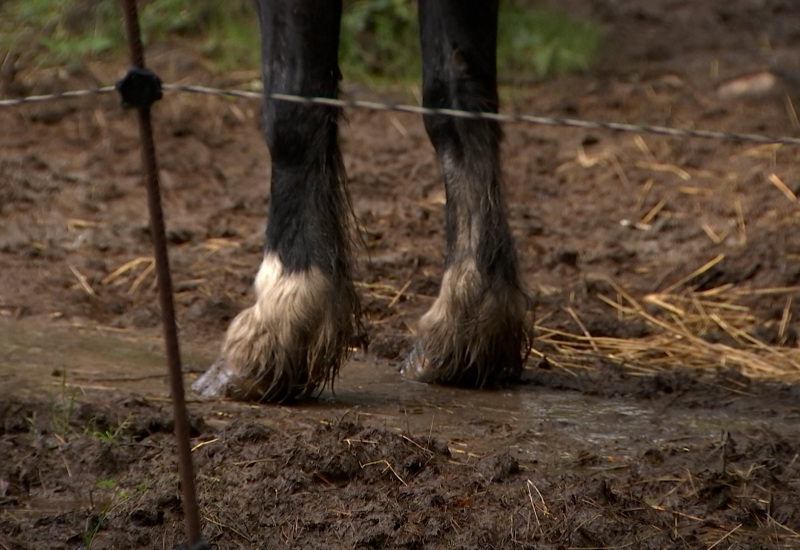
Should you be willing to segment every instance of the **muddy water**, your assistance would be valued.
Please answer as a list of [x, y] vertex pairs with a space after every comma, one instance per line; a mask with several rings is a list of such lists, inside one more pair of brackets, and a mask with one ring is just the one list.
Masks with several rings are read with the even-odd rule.
[[[26, 394], [58, 391], [64, 388], [105, 391], [118, 390], [130, 391], [156, 397], [168, 397], [166, 369], [162, 342], [157, 339], [133, 339], [128, 332], [122, 333], [112, 329], [62, 326], [26, 321], [0, 320], [0, 369], [4, 386]], [[201, 364], [208, 351], [196, 346], [189, 346], [183, 352], [185, 364]]]
[[[481, 454], [495, 451], [498, 441], [519, 455], [531, 458], [557, 454], [563, 459], [573, 460], [585, 455], [602, 455], [612, 459], [626, 460], [632, 448], [639, 452], [643, 446], [695, 441], [718, 437], [726, 430], [747, 427], [747, 419], [735, 418], [723, 411], [695, 410], [670, 410], [668, 415], [656, 404], [588, 396], [579, 393], [524, 386], [510, 390], [482, 391], [442, 387], [406, 381], [389, 365], [377, 366], [354, 360], [348, 365], [333, 395], [326, 393], [313, 408], [328, 412], [327, 417], [344, 413], [361, 422], [365, 417], [382, 422], [385, 427], [417, 435], [431, 434], [447, 442], [452, 452]], [[559, 434], [559, 444], [553, 448], [553, 432]]]
[[[238, 407], [258, 407], [263, 411], [262, 422], [278, 429], [310, 419], [329, 423], [344, 419], [379, 425], [418, 437], [430, 434], [447, 442], [454, 453], [486, 453], [499, 442], [523, 455], [536, 456], [557, 453], [563, 458], [579, 458], [590, 454], [625, 460], [631, 448], [719, 437], [724, 430], [747, 427], [756, 421], [732, 417], [721, 410], [668, 410], [651, 402], [593, 397], [574, 392], [524, 386], [504, 391], [477, 391], [426, 385], [404, 380], [390, 363], [377, 363], [359, 355], [347, 364], [333, 391], [326, 390], [316, 402], [290, 406], [268, 406], [225, 403], [226, 412], [209, 418], [211, 425], [227, 423]], [[38, 324], [28, 321], [0, 321], [0, 369], [5, 387], [27, 394], [47, 392], [57, 394], [66, 390], [84, 392], [122, 390], [141, 394], [158, 401], [169, 398], [163, 347], [159, 339], [132, 339], [129, 334], [103, 330]], [[182, 345], [182, 353], [187, 370], [199, 371], [213, 359], [216, 346]], [[558, 450], [551, 445], [553, 432], [559, 433]]]

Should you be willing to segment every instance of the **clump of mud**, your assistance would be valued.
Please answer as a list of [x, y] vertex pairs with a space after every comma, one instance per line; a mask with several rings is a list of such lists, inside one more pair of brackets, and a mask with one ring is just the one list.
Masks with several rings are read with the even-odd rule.
[[[727, 536], [725, 547], [791, 548], [800, 525], [800, 442], [766, 428], [726, 432], [710, 440], [701, 438], [651, 443], [644, 437], [628, 441], [626, 456], [612, 456], [598, 447], [598, 452], [530, 454], [523, 443], [532, 431], [521, 425], [495, 439], [492, 452], [476, 453], [425, 435], [404, 433], [374, 424], [344, 420], [314, 420], [300, 407], [288, 411], [294, 421], [276, 428], [268, 421], [274, 408], [208, 403], [191, 407], [197, 416], [191, 421], [204, 539], [218, 548], [286, 547], [309, 548], [524, 548], [617, 547], [636, 543], [646, 549], [706, 547]], [[182, 510], [175, 461], [169, 406], [131, 395], [105, 396], [100, 399], [65, 403], [7, 398], [0, 400], [3, 421], [0, 441], [0, 540], [7, 549], [141, 548], [174, 547], [183, 540]], [[535, 435], [553, 448], [558, 448], [558, 423]], [[677, 389], [675, 407], [693, 407], [691, 398], [683, 402]]]

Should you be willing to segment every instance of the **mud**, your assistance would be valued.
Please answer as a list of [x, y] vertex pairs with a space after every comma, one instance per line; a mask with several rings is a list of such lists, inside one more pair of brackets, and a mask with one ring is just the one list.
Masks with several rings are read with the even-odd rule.
[[[204, 539], [219, 548], [795, 548], [800, 546], [800, 399], [797, 339], [800, 277], [800, 168], [797, 148], [509, 124], [503, 149], [511, 225], [518, 242], [525, 280], [536, 294], [536, 342], [520, 386], [482, 393], [403, 382], [395, 369], [414, 342], [415, 322], [435, 298], [442, 265], [444, 197], [435, 158], [417, 116], [350, 111], [341, 133], [358, 229], [357, 286], [363, 303], [370, 346], [355, 353], [335, 388], [313, 402], [282, 407], [220, 402], [190, 403]], [[135, 121], [111, 96], [0, 110], [0, 371], [0, 546], [7, 548], [172, 548], [184, 539], [172, 434]], [[562, 76], [541, 83], [504, 74], [504, 111], [777, 135], [798, 135], [800, 12], [787, 0], [625, 3], [568, 0], [558, 5], [603, 22], [607, 37], [600, 66], [590, 74]], [[260, 261], [269, 169], [257, 102], [168, 94], [154, 112], [180, 329], [189, 381], [213, 359], [228, 321], [250, 301], [252, 279]], [[2, 82], [6, 94], [31, 94], [109, 84], [125, 62], [98, 60], [78, 69], [41, 70], [29, 65]], [[151, 64], [166, 81], [239, 87], [257, 80], [258, 74], [214, 75], [188, 45], [152, 47]], [[378, 92], [344, 86], [350, 97], [414, 101], [415, 88]], [[776, 77], [768, 88], [723, 86], [769, 70]]]

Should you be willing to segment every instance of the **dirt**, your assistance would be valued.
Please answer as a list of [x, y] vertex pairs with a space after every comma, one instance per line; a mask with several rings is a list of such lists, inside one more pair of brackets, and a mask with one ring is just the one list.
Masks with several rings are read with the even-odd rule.
[[[434, 155], [416, 116], [350, 110], [341, 132], [359, 235], [357, 281], [370, 342], [344, 370], [340, 386], [311, 403], [280, 407], [223, 402], [190, 402], [204, 540], [219, 548], [800, 548], [800, 395], [797, 340], [800, 278], [799, 148], [525, 125], [505, 126], [504, 160], [511, 225], [518, 242], [525, 280], [536, 294], [536, 344], [520, 386], [485, 393], [402, 382], [394, 370], [413, 344], [416, 321], [436, 296], [442, 265], [444, 196]], [[150, 375], [161, 357], [155, 288], [135, 120], [111, 95], [0, 110], [0, 237], [3, 386], [0, 393], [0, 545], [4, 548], [171, 548], [185, 539], [164, 376]], [[789, 0], [656, 0], [648, 3], [566, 0], [559, 7], [600, 20], [607, 34], [600, 64], [591, 74], [560, 76], [540, 83], [522, 79], [502, 89], [504, 111], [775, 135], [798, 135], [800, 12]], [[187, 380], [207, 365], [231, 317], [249, 304], [265, 226], [269, 158], [261, 136], [258, 102], [169, 93], [155, 108], [154, 115], [181, 337], [185, 347], [199, 350], [187, 367]], [[17, 74], [4, 70], [1, 88], [8, 97], [108, 84], [119, 77], [120, 63], [101, 59], [78, 68], [44, 70], [22, 63]], [[257, 81], [257, 72], [215, 75], [189, 46], [174, 43], [149, 50], [150, 65], [168, 82], [238, 87]], [[725, 94], [726, 83], [768, 70], [778, 77], [768, 89]], [[415, 87], [382, 93], [345, 85], [348, 97], [413, 101]], [[91, 360], [62, 342], [89, 334], [105, 343]], [[136, 389], [101, 375], [125, 364], [135, 377], [157, 380]], [[146, 360], [127, 364], [120, 351], [130, 341], [148, 350]], [[679, 352], [684, 342], [712, 352], [710, 360]]]

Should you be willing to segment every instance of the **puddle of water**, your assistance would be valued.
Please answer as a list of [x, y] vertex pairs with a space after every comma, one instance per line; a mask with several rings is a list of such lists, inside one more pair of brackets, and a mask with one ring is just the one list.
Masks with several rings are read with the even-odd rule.
[[[380, 421], [389, 429], [419, 435], [431, 434], [450, 443], [451, 450], [458, 450], [459, 443], [470, 452], [481, 453], [492, 451], [504, 437], [508, 447], [532, 457], [544, 453], [555, 453], [572, 457], [588, 452], [626, 458], [635, 439], [637, 450], [644, 443], [656, 446], [660, 443], [715, 438], [732, 424], [742, 425], [742, 418], [733, 418], [721, 410], [690, 410], [670, 411], [669, 418], [645, 404], [639, 406], [629, 400], [594, 397], [576, 393], [525, 386], [501, 391], [471, 390], [428, 385], [404, 380], [390, 365], [377, 366], [360, 361], [351, 361], [344, 369], [334, 395], [325, 391], [318, 403], [308, 406], [335, 414], [344, 412], [355, 419], [364, 416]], [[551, 449], [554, 429], [559, 435], [559, 449]], [[549, 437], [539, 439], [546, 432]]]
[[[429, 434], [448, 442], [454, 452], [487, 452], [501, 442], [523, 454], [559, 453], [574, 456], [583, 452], [624, 457], [633, 441], [655, 445], [687, 439], [718, 437], [721, 430], [734, 423], [742, 428], [742, 418], [731, 418], [722, 411], [704, 410], [671, 411], [668, 418], [644, 405], [638, 406], [629, 400], [595, 398], [574, 392], [560, 392], [532, 387], [522, 387], [501, 391], [470, 390], [428, 385], [404, 380], [392, 365], [369, 362], [357, 356], [345, 366], [333, 392], [326, 390], [317, 402], [291, 406], [264, 406], [265, 422], [279, 428], [309, 420], [330, 421], [346, 418], [356, 421], [368, 419], [389, 429], [424, 437]], [[128, 333], [54, 326], [27, 321], [0, 320], [0, 370], [5, 388], [30, 394], [75, 387], [84, 390], [125, 390], [158, 399], [168, 399], [166, 364], [160, 340], [136, 340]], [[217, 345], [202, 347], [183, 343], [182, 348], [184, 363], [202, 368], [213, 360]], [[552, 449], [552, 433], [558, 431], [559, 449]], [[545, 432], [551, 437], [539, 438]]]
[[[129, 333], [119, 333], [111, 330], [41, 324], [30, 320], [18, 321], [0, 320], [0, 371], [5, 389], [31, 394], [71, 387], [90, 390], [124, 390], [151, 396], [168, 397], [168, 386], [164, 347], [160, 340], [132, 339]], [[184, 364], [202, 365], [208, 363], [209, 351], [194, 345], [182, 350]]]

